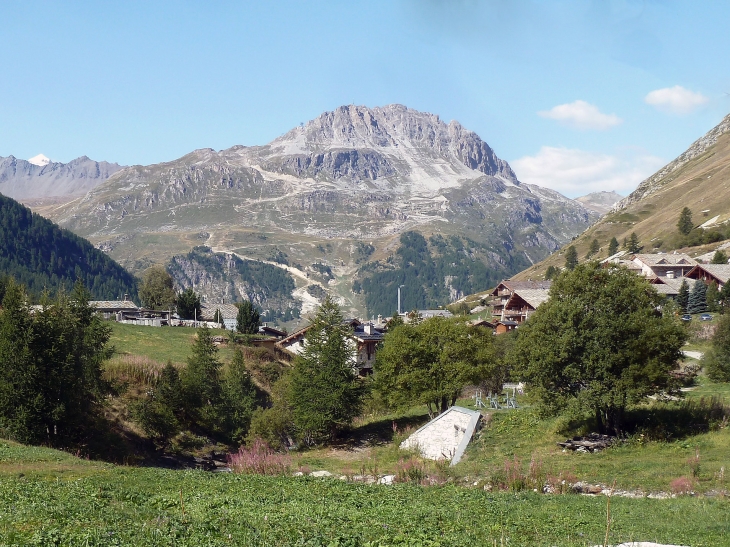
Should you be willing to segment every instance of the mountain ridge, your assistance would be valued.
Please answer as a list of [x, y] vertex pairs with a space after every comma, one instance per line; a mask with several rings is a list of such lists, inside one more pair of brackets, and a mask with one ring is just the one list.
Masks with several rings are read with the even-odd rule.
[[0, 157], [0, 193], [6, 196], [22, 202], [30, 202], [41, 203], [60, 198], [67, 200], [84, 195], [124, 167], [114, 163], [93, 161], [85, 155], [66, 163], [50, 161], [34, 163], [28, 160], [22, 160], [11, 155], [7, 157]]
[[52, 219], [93, 241], [136, 272], [201, 245], [267, 260], [281, 252], [306, 269], [315, 261], [323, 261], [333, 269], [332, 290], [353, 310], [363, 310], [363, 298], [352, 292], [350, 276], [363, 265], [355, 264], [357, 242], [364, 242], [376, 249], [369, 260], [385, 260], [397, 250], [400, 234], [417, 229], [426, 237], [436, 234], [464, 236], [484, 246], [479, 258], [501, 274], [511, 274], [518, 264], [537, 262], [591, 224], [598, 215], [556, 192], [520, 182], [507, 162], [500, 159], [487, 143], [457, 122], [445, 123], [437, 116], [396, 105], [372, 108], [349, 105], [325, 113], [262, 146], [235, 146], [219, 151], [203, 147], [172, 161], [148, 166], [131, 166], [119, 171], [75, 202], [47, 210]]

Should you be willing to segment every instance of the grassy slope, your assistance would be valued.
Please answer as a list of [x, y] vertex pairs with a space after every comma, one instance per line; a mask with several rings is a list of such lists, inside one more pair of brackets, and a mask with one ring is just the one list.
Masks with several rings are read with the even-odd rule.
[[[144, 356], [163, 365], [169, 360], [176, 364], [184, 365], [191, 354], [191, 347], [196, 337], [196, 329], [189, 327], [153, 327], [130, 325], [110, 322], [112, 329], [112, 337], [110, 342], [116, 349], [118, 356], [133, 355]], [[226, 363], [232, 356], [232, 350], [224, 346], [219, 349], [219, 358]], [[213, 330], [213, 335], [225, 335], [225, 330]]]
[[[119, 467], [81, 460], [61, 452], [0, 441], [0, 545], [314, 545], [498, 545], [594, 545], [603, 543], [606, 525], [606, 498], [575, 496], [542, 496], [535, 494], [491, 494], [479, 488], [396, 486], [371, 486], [345, 483], [335, 479], [277, 478]], [[640, 540], [689, 545], [723, 545], [730, 530], [730, 514], [726, 500], [684, 497], [672, 500], [630, 499], [612, 499], [610, 542]]]
[[[653, 245], [660, 240], [665, 240], [677, 232], [677, 223], [681, 210], [686, 206], [692, 210], [694, 223], [699, 224], [717, 215], [719, 223], [730, 220], [730, 132], [719, 138], [717, 143], [702, 154], [665, 178], [661, 189], [617, 213], [607, 215], [577, 238], [572, 244], [576, 247], [579, 258], [583, 260], [593, 239], [597, 239], [601, 247], [599, 258], [606, 257], [609, 240], [614, 236], [620, 243], [634, 231], [637, 235], [646, 252], [652, 252]], [[515, 279], [540, 279], [550, 265], [564, 267], [566, 246], [543, 261], [517, 275]], [[719, 243], [699, 249], [703, 253], [717, 247]], [[700, 213], [704, 210], [710, 210], [706, 217]]]

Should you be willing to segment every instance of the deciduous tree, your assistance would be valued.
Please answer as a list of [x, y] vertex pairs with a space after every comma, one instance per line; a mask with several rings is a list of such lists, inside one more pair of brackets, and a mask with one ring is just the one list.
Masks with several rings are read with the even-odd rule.
[[433, 317], [416, 324], [403, 324], [388, 332], [381, 348], [376, 355], [375, 374], [375, 387], [390, 407], [403, 408], [419, 403], [427, 405], [431, 415], [442, 412], [455, 403], [458, 396], [465, 385], [492, 381], [492, 389], [500, 388], [504, 379], [504, 370], [496, 358], [492, 333], [485, 329], [470, 326], [462, 320]]
[[587, 263], [554, 281], [550, 290], [550, 299], [539, 307], [526, 323], [520, 327], [513, 353], [515, 365], [547, 409], [556, 411], [570, 405], [592, 412], [601, 431], [621, 432], [625, 407], [655, 393], [673, 392], [674, 382], [670, 373], [676, 366], [687, 334], [674, 317], [664, 316], [658, 311], [663, 299], [648, 282], [623, 268], [601, 268], [597, 263]]
[[150, 309], [159, 310], [169, 310], [175, 308], [176, 296], [173, 286], [173, 279], [163, 266], [151, 266], [144, 272], [139, 290], [139, 294], [142, 306]]

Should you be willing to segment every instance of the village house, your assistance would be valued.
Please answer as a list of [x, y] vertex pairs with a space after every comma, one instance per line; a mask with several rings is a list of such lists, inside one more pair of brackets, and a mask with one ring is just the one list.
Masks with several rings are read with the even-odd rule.
[[690, 288], [692, 280], [687, 277], [654, 277], [648, 282], [654, 286], [654, 287], [658, 293], [676, 301], [681, 285], [685, 280]]
[[715, 282], [721, 290], [730, 278], [730, 264], [698, 264], [688, 272], [686, 277], [692, 280], [700, 279], [704, 281], [708, 284]]
[[[363, 323], [356, 319], [347, 319], [343, 322], [353, 330], [351, 341], [356, 350], [356, 357], [355, 372], [360, 376], [366, 376], [372, 374], [376, 351], [378, 346], [384, 337], [383, 329], [375, 326], [372, 322]], [[302, 352], [306, 344], [305, 336], [311, 325], [310, 325], [295, 332], [276, 342], [275, 346], [277, 350], [276, 355], [286, 361], [290, 361]]]
[[235, 304], [212, 303], [201, 304], [201, 313], [197, 320], [212, 323], [215, 321], [215, 316], [217, 311], [220, 310], [225, 330], [236, 330], [237, 320], [238, 308]]
[[116, 319], [119, 312], [137, 312], [140, 308], [130, 300], [126, 293], [123, 300], [113, 301], [89, 301], [89, 306], [96, 309], [94, 310], [105, 319]]
[[544, 302], [548, 300], [551, 281], [523, 281], [503, 280], [490, 294], [493, 298], [493, 322], [497, 323], [495, 332], [500, 333], [512, 330], [522, 323]]
[[631, 261], [640, 268], [641, 275], [648, 278], [659, 277], [673, 278], [686, 277], [689, 272], [699, 263], [687, 255], [682, 253], [672, 254], [663, 254], [635, 254], [631, 256]]

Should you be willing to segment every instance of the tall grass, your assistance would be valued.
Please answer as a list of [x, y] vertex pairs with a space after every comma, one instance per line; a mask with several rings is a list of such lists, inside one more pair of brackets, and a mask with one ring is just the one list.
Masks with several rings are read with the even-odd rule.
[[285, 475], [289, 474], [292, 464], [291, 457], [285, 454], [280, 454], [271, 449], [267, 443], [259, 438], [255, 438], [249, 447], [241, 446], [237, 453], [229, 455], [228, 460], [229, 467], [236, 473], [246, 474], [267, 475]]
[[144, 386], [155, 386], [165, 365], [148, 357], [140, 355], [123, 355], [114, 357], [104, 364], [103, 378], [107, 381], [123, 384], [126, 383]]

